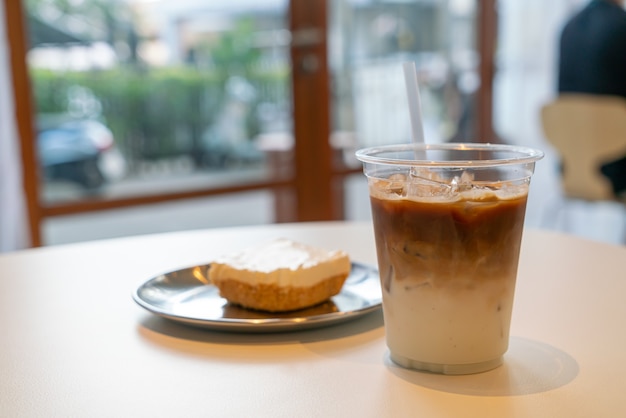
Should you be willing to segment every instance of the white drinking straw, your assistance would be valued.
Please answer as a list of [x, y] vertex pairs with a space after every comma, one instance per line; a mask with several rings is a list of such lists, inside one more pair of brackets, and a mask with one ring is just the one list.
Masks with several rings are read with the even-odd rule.
[[414, 62], [405, 62], [403, 66], [408, 99], [410, 117], [412, 132], [412, 139], [414, 143], [424, 143], [425, 141], [420, 98], [416, 66]]

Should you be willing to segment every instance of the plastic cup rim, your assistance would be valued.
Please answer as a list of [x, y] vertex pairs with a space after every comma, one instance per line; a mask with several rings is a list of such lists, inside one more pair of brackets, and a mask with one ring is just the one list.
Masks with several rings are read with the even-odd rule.
[[[533, 163], [543, 158], [544, 152], [540, 150], [530, 147], [506, 144], [480, 143], [445, 143], [439, 144], [417, 143], [384, 145], [358, 149], [355, 154], [357, 159], [362, 162], [367, 163], [386, 165], [436, 167], [490, 167], [508, 165], [520, 165]], [[518, 155], [508, 158], [489, 159], [481, 160], [473, 159], [463, 160], [436, 160], [419, 158], [419, 151], [435, 150], [448, 151], [452, 150], [463, 151], [501, 151], [508, 152]], [[382, 157], [378, 155], [385, 152], [403, 152], [406, 151], [414, 152], [416, 158], [408, 159], [400, 158]]]

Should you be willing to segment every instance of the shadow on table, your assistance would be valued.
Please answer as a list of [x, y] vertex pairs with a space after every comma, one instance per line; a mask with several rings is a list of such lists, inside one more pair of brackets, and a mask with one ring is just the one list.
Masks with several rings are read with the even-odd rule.
[[184, 324], [176, 322], [155, 315], [147, 316], [141, 323], [140, 334], [146, 338], [150, 339], [147, 333], [142, 331], [142, 327], [155, 333], [189, 341], [219, 344], [264, 345], [268, 344], [307, 343], [338, 339], [360, 334], [383, 327], [383, 319], [381, 309], [346, 322], [339, 323], [318, 328], [308, 329], [300, 331], [292, 331], [257, 333], [235, 332], [222, 332]]
[[544, 343], [519, 337], [511, 337], [509, 350], [505, 355], [503, 365], [491, 371], [472, 375], [450, 376], [408, 370], [402, 368], [391, 361], [388, 354], [385, 359], [387, 366], [393, 374], [409, 382], [438, 391], [477, 396], [506, 396], [525, 395], [544, 392], [564, 386], [574, 380], [579, 372], [579, 367], [576, 361], [568, 354], [554, 347]]

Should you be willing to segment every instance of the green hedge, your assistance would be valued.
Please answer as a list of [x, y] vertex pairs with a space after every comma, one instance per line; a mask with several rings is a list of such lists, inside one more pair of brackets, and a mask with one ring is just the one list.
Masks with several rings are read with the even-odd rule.
[[[77, 117], [99, 117], [113, 132], [119, 147], [130, 161], [137, 160], [169, 157], [184, 154], [195, 154], [201, 146], [202, 135], [214, 122], [225, 100], [225, 75], [188, 68], [142, 71], [120, 68], [108, 70], [81, 72], [58, 72], [46, 70], [33, 70], [31, 74], [37, 112], [41, 114], [71, 114]], [[246, 127], [249, 138], [253, 138], [259, 130], [255, 109], [260, 102], [274, 102], [287, 100], [289, 88], [288, 70], [248, 74], [247, 80], [258, 89], [248, 117]]]

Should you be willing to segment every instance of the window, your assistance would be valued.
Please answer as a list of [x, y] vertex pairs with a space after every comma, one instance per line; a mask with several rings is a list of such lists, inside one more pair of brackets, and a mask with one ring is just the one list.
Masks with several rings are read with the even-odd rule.
[[[493, 14], [493, 3], [469, 0], [388, 2], [343, 0], [332, 1], [284, 0], [246, 1], [195, 1], [87, 0], [80, 2], [25, 0], [21, 3], [5, 0], [10, 37], [15, 48], [16, 98], [21, 114], [20, 127], [25, 145], [24, 150], [35, 243], [41, 243], [41, 221], [67, 215], [186, 199], [266, 193], [274, 222], [343, 219], [350, 204], [343, 196], [352, 196], [346, 188], [361, 174], [351, 155], [356, 147], [377, 143], [405, 141], [409, 134], [400, 63], [406, 60], [415, 60], [422, 76], [424, 111], [430, 136], [442, 142], [454, 138], [470, 139], [484, 125], [476, 99], [491, 81], [480, 83], [488, 66], [489, 47], [479, 41], [486, 36], [476, 22]], [[27, 28], [29, 36], [21, 36], [22, 28]]]

